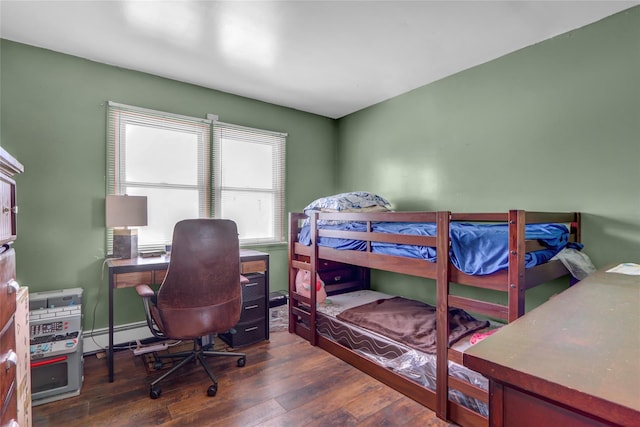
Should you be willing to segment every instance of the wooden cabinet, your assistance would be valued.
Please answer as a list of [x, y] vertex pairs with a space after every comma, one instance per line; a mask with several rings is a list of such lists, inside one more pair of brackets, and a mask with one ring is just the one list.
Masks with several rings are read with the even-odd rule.
[[16, 297], [19, 286], [15, 279], [15, 252], [11, 245], [16, 237], [16, 215], [17, 211], [15, 183], [12, 176], [23, 171], [23, 166], [2, 148], [0, 148], [0, 246], [0, 299], [0, 379], [1, 407], [0, 418], [2, 426], [18, 424], [18, 380], [16, 374], [17, 363], [24, 355], [18, 354], [16, 347], [15, 326]]
[[328, 296], [339, 292], [343, 292], [347, 289], [353, 290], [358, 289], [364, 289], [368, 287], [368, 271], [364, 268], [328, 260], [320, 259], [318, 262], [318, 274], [325, 284]]
[[[317, 263], [317, 273], [325, 284], [325, 290], [329, 296], [335, 294], [364, 289], [369, 289], [370, 277], [369, 269], [352, 265], [324, 259], [319, 259]], [[297, 258], [301, 262], [310, 263], [310, 257], [302, 255]], [[294, 279], [297, 271], [294, 267]]]
[[269, 254], [251, 250], [241, 250], [241, 270], [243, 275], [249, 279], [249, 283], [243, 284], [242, 294], [243, 298], [242, 314], [238, 323], [234, 328], [236, 333], [223, 333], [218, 336], [231, 347], [240, 347], [269, 339], [269, 276], [268, 272]]

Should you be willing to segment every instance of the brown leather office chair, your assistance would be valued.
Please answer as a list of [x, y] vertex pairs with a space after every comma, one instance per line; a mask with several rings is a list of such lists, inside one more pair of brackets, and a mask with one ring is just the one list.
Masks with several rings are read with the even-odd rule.
[[199, 361], [213, 382], [206, 392], [210, 397], [216, 394], [219, 385], [204, 356], [238, 356], [237, 367], [245, 366], [247, 356], [243, 353], [211, 351], [208, 346], [203, 347], [201, 337], [231, 330], [239, 322], [242, 301], [241, 281], [249, 281], [240, 275], [239, 241], [236, 224], [232, 221], [219, 219], [194, 219], [177, 222], [173, 232], [172, 251], [167, 274], [156, 294], [148, 285], [137, 286], [136, 290], [143, 299], [148, 324], [154, 336], [166, 339], [193, 340], [193, 350], [157, 357], [184, 358], [170, 370], [151, 383], [150, 398], [157, 399], [161, 393], [158, 383], [191, 361]]

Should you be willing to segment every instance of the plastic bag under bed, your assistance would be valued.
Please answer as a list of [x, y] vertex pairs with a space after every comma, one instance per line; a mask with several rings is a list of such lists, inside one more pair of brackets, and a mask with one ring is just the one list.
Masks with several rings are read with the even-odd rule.
[[[375, 362], [380, 365], [392, 370], [431, 390], [436, 390], [436, 374], [435, 369], [434, 356], [419, 352], [415, 350], [410, 350], [398, 357], [390, 359], [360, 350], [353, 350], [361, 355]], [[481, 375], [457, 364], [449, 361], [449, 374], [457, 378], [462, 379], [477, 387], [486, 390], [488, 389], [488, 380]], [[474, 398], [467, 396], [455, 389], [449, 388], [449, 399], [479, 413], [484, 416], [488, 416], [488, 408], [487, 404]]]

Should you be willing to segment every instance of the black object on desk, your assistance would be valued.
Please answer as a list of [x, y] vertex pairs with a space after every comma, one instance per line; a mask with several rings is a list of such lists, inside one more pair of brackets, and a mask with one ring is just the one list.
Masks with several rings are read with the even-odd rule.
[[166, 253], [163, 251], [144, 251], [139, 253], [139, 256], [143, 258], [160, 257], [164, 255]]

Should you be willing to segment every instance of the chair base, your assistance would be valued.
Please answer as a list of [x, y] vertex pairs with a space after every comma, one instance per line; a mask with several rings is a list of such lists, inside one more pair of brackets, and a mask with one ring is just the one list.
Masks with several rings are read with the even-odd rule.
[[154, 355], [158, 359], [170, 358], [173, 359], [182, 359], [179, 363], [174, 366], [168, 371], [152, 382], [150, 386], [150, 398], [155, 399], [160, 398], [161, 390], [158, 384], [172, 374], [191, 361], [198, 361], [210, 378], [213, 383], [207, 390], [208, 396], [213, 396], [217, 393], [218, 383], [216, 378], [206, 360], [206, 357], [238, 357], [237, 366], [242, 368], [246, 363], [246, 353], [219, 351], [208, 350], [210, 346], [202, 347], [200, 343], [199, 339], [193, 339], [193, 350], [163, 355]]

